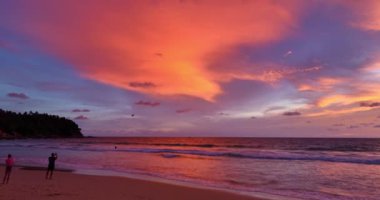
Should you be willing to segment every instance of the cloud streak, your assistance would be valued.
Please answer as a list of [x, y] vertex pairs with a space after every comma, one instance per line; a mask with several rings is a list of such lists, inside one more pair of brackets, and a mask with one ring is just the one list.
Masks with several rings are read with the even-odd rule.
[[301, 113], [296, 111], [291, 111], [287, 112], [284, 112], [283, 115], [286, 116], [297, 116], [301, 115]]
[[135, 101], [135, 105], [142, 106], [155, 107], [160, 105], [160, 102], [156, 102], [146, 101], [141, 100], [136, 102]]
[[25, 94], [23, 93], [18, 93], [12, 92], [10, 93], [8, 93], [7, 96], [11, 98], [15, 98], [25, 100], [30, 98]]
[[73, 119], [78, 120], [88, 120], [88, 117], [81, 115], [78, 116]]
[[376, 107], [380, 106], [380, 102], [361, 102], [360, 105], [362, 107]]
[[191, 112], [193, 110], [189, 108], [184, 108], [186, 109], [180, 109], [176, 110], [176, 113], [180, 114], [183, 113]]
[[156, 84], [155, 84], [151, 82], [130, 82], [129, 85], [130, 87], [137, 88], [151, 88], [156, 87]]
[[75, 113], [80, 112], [90, 112], [90, 110], [88, 109], [74, 109], [71, 111]]

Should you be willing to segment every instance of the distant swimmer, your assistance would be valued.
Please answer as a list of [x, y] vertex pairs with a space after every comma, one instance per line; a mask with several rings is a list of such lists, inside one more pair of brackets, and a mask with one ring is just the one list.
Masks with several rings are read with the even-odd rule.
[[13, 159], [11, 154], [8, 154], [8, 156], [6, 160], [5, 161], [6, 166], [5, 173], [3, 181], [3, 184], [7, 184], [9, 181], [10, 176], [12, 168], [14, 164], [14, 159]]
[[131, 117], [134, 117], [135, 115], [136, 114], [131, 114]]
[[46, 179], [52, 179], [53, 172], [55, 169], [55, 162], [57, 159], [58, 158], [57, 153], [52, 153], [50, 157], [48, 159], [48, 168], [46, 174]]
[[117, 146], [114, 146], [114, 149], [117, 150]]

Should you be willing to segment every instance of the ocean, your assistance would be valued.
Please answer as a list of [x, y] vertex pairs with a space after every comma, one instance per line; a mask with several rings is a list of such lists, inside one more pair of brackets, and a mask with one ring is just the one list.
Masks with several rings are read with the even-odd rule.
[[5, 157], [9, 152], [15, 157], [17, 165], [40, 166], [47, 166], [47, 158], [53, 152], [58, 152], [58, 159], [56, 164], [57, 168], [73, 169], [76, 173], [102, 175], [124, 176], [167, 181], [180, 184], [187, 184], [202, 187], [221, 189], [250, 195], [261, 194], [278, 197], [278, 199], [294, 198], [299, 199], [364, 199], [369, 200], [380, 199], [380, 139], [302, 138], [140, 138], [94, 138], [72, 139], [42, 139], [8, 140], [0, 141], [0, 153]]

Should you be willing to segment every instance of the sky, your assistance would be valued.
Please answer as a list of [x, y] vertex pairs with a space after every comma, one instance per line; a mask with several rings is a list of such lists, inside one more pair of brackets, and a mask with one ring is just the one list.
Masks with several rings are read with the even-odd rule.
[[85, 136], [201, 136], [224, 137], [380, 137], [380, 0], [332, 0], [328, 1], [278, 0], [143, 0], [139, 1], [103, 0], [33, 0], [0, 0], [0, 108], [17, 112], [35, 111], [63, 116], [73, 120], [79, 124]]

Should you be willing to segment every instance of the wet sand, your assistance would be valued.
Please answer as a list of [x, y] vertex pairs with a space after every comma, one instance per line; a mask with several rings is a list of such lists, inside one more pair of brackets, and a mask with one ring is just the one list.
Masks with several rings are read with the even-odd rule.
[[[86, 200], [154, 200], [208, 200], [212, 199], [223, 200], [250, 200], [261, 199], [218, 190], [196, 188], [145, 180], [120, 177], [99, 176], [75, 174], [68, 171], [56, 171], [52, 180], [45, 180], [45, 172], [43, 168], [29, 168], [23, 169], [19, 167], [14, 167], [8, 184], [0, 184], [0, 199], [13, 200]], [[1, 182], [4, 174], [4, 166], [0, 166]]]

